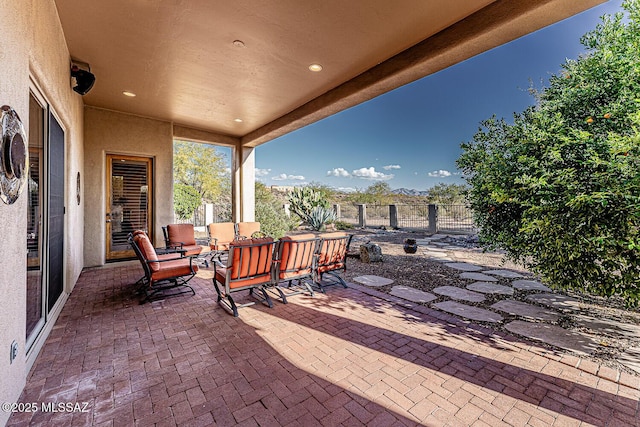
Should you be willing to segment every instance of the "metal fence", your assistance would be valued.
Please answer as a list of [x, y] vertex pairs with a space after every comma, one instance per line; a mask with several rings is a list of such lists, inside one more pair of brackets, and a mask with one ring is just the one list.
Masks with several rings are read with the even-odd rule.
[[383, 226], [392, 228], [425, 230], [432, 233], [442, 232], [472, 234], [478, 232], [473, 223], [472, 211], [466, 205], [438, 205], [416, 204], [403, 204], [401, 205], [341, 205], [334, 207], [340, 214], [338, 219], [357, 227], [379, 227]]
[[[474, 226], [471, 209], [464, 205], [438, 205], [416, 204], [380, 205], [362, 205], [345, 204], [341, 205], [333, 205], [339, 220], [357, 227], [387, 227], [391, 228], [425, 230], [432, 233], [441, 232], [474, 234], [478, 229]], [[214, 222], [228, 222], [232, 221], [231, 205], [223, 205], [203, 204], [197, 209], [192, 217], [184, 220], [179, 219], [175, 216], [177, 223], [192, 223], [197, 228], [204, 230], [207, 224]]]

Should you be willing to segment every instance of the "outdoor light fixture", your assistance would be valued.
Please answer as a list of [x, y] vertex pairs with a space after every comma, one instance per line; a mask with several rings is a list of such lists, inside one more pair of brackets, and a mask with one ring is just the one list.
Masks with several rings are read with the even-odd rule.
[[241, 123], [243, 122], [243, 120], [239, 118], [235, 118], [234, 121], [234, 122]]
[[308, 66], [309, 70], [313, 72], [318, 72], [322, 71], [323, 68], [322, 65], [315, 63]]
[[88, 64], [84, 63], [88, 70], [81, 69], [77, 63], [72, 63], [71, 70], [71, 76], [75, 81], [75, 86], [72, 87], [73, 90], [81, 95], [85, 95], [90, 91], [93, 86], [95, 82], [95, 76], [90, 72], [90, 68]]
[[122, 92], [124, 96], [131, 97], [136, 97], [136, 94], [130, 91], [124, 91]]

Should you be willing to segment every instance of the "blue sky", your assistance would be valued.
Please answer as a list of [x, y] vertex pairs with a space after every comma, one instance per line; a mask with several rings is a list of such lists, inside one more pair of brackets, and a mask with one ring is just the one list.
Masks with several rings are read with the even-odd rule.
[[622, 0], [611, 1], [400, 88], [260, 146], [256, 150], [256, 178], [267, 185], [301, 185], [311, 182], [318, 182], [340, 189], [363, 189], [378, 181], [386, 181], [393, 190], [401, 187], [425, 190], [438, 183], [464, 183], [454, 163], [461, 153], [460, 143], [471, 141], [482, 121], [494, 115], [510, 119], [514, 112], [520, 112], [534, 103], [534, 98], [527, 92], [532, 83], [537, 88], [545, 87], [550, 76], [559, 72], [565, 59], [574, 59], [586, 51], [579, 41], [581, 36], [596, 27], [600, 16], [620, 11]]

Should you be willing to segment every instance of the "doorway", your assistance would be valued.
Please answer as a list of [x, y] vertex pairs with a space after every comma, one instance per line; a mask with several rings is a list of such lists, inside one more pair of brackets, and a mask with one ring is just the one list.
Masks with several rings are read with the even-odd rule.
[[30, 91], [29, 104], [29, 168], [26, 229], [27, 246], [26, 331], [26, 346], [28, 351], [45, 325], [51, 312], [63, 293], [64, 289], [64, 236], [65, 152], [65, 132], [44, 97], [35, 88]]
[[135, 255], [127, 240], [128, 235], [135, 230], [142, 230], [153, 236], [152, 223], [152, 175], [152, 158], [107, 154], [106, 236], [106, 261], [112, 261], [133, 258]]

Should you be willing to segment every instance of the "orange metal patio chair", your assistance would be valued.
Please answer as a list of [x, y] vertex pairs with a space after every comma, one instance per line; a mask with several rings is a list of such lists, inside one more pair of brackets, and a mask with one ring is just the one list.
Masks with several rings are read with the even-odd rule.
[[227, 254], [229, 250], [229, 246], [232, 241], [236, 240], [236, 225], [232, 222], [223, 222], [219, 223], [210, 223], [207, 228], [209, 239], [209, 246], [211, 250], [211, 256], [212, 262], [216, 257], [220, 262], [222, 255]]
[[[324, 287], [339, 284], [346, 288], [347, 284], [341, 275], [346, 269], [346, 258], [350, 243], [353, 236], [340, 232], [328, 233], [321, 235], [317, 253], [316, 264], [314, 270], [314, 282], [324, 294]], [[333, 280], [323, 282], [323, 275], [330, 275]]]
[[180, 254], [173, 253], [158, 255], [149, 238], [145, 232], [139, 230], [128, 235], [128, 240], [143, 268], [145, 275], [141, 280], [141, 289], [146, 296], [140, 303], [188, 293], [195, 295], [193, 288], [186, 283], [195, 276], [198, 270], [198, 266], [194, 264], [192, 257], [185, 257]]
[[[235, 317], [239, 315], [238, 308], [256, 304], [252, 301], [244, 304], [236, 304], [231, 294], [236, 292], [248, 290], [251, 295], [272, 308], [273, 304], [265, 288], [272, 283], [272, 275], [273, 255], [275, 243], [272, 238], [263, 238], [259, 239], [247, 239], [230, 242], [226, 266], [222, 266], [219, 261], [214, 262], [214, 272], [213, 283], [218, 296], [218, 303]], [[256, 295], [256, 289], [262, 295]]]
[[277, 291], [283, 303], [287, 304], [287, 297], [306, 292], [313, 297], [314, 293], [312, 288], [314, 271], [313, 267], [318, 245], [320, 241], [314, 234], [302, 234], [300, 235], [283, 237], [278, 242], [276, 249], [276, 257], [274, 273], [274, 284], [273, 288]]
[[194, 256], [199, 257], [203, 250], [203, 246], [198, 243], [195, 236], [194, 224], [170, 224], [162, 228], [164, 236], [166, 249], [174, 249], [178, 251], [184, 251], [184, 256]]
[[[239, 239], [258, 237], [253, 234], [260, 232], [260, 222], [237, 222], [236, 238]], [[258, 236], [261, 237], [263, 236]]]

